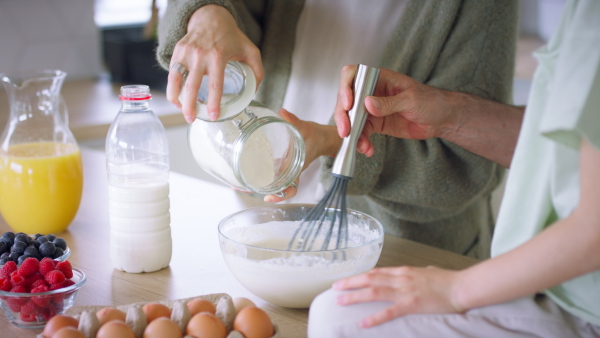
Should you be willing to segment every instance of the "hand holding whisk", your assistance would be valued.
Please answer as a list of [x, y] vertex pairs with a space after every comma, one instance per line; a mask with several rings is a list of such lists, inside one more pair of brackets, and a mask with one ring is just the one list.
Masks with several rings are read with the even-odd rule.
[[318, 204], [309, 211], [297, 228], [287, 246], [287, 251], [294, 248], [298, 251], [313, 251], [313, 245], [319, 250], [342, 249], [348, 247], [348, 226], [346, 200], [346, 193], [348, 181], [353, 178], [356, 155], [357, 142], [366, 121], [367, 113], [364, 103], [365, 98], [373, 94], [379, 75], [379, 69], [359, 64], [353, 83], [354, 97], [354, 102], [349, 114], [351, 128], [350, 133], [343, 141], [342, 145], [336, 156], [332, 170], [334, 181], [331, 187]]

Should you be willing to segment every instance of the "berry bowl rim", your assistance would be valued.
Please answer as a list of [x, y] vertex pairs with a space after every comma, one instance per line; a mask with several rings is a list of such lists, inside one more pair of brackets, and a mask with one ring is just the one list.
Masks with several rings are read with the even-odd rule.
[[76, 268], [72, 268], [73, 273], [73, 277], [79, 276], [79, 280], [74, 284], [67, 287], [62, 288], [45, 292], [33, 293], [20, 293], [0, 290], [0, 296], [7, 297], [22, 297], [26, 298], [34, 296], [39, 296], [54, 295], [66, 293], [71, 291], [78, 290], [88, 280], [84, 272]]

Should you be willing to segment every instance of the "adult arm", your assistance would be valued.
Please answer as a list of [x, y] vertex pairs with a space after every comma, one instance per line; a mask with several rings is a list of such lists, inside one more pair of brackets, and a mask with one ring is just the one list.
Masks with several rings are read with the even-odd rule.
[[563, 282], [584, 274], [600, 270], [600, 210], [597, 206], [600, 196], [600, 178], [597, 174], [597, 169], [600, 165], [600, 150], [583, 139], [580, 151], [580, 200], [574, 211], [567, 217], [554, 223], [530, 240], [510, 251], [461, 271], [453, 271], [434, 268], [399, 267], [374, 269], [368, 273], [339, 281], [334, 284], [334, 288], [340, 290], [357, 289], [339, 297], [338, 302], [343, 305], [370, 301], [394, 301], [392, 306], [363, 320], [360, 325], [367, 328], [401, 316], [416, 313], [438, 313], [461, 312], [474, 308], [508, 301], [550, 288]]
[[[380, 79], [374, 96], [366, 97], [365, 105], [370, 114], [358, 144], [358, 151], [372, 157], [375, 149], [369, 138], [374, 132], [400, 138], [424, 140], [430, 138], [441, 138], [451, 142], [471, 152], [498, 163], [508, 168], [512, 159], [520, 129], [525, 107], [512, 106], [484, 99], [474, 95], [437, 89], [420, 83], [404, 75], [385, 69], [380, 71]], [[343, 69], [340, 83], [339, 98], [334, 116], [340, 137], [345, 137], [351, 131], [346, 111], [352, 107], [352, 80], [356, 71], [356, 66], [348, 66]]]
[[[167, 99], [181, 108], [187, 121], [192, 122], [195, 116], [194, 108], [196, 96], [204, 75], [209, 75], [209, 96], [207, 104], [210, 117], [216, 119], [220, 112], [220, 99], [222, 94], [224, 71], [227, 61], [234, 60], [246, 62], [253, 69], [259, 84], [263, 77], [263, 70], [259, 51], [257, 46], [260, 42], [261, 29], [259, 20], [260, 9], [265, 6], [263, 1], [250, 1], [256, 5], [253, 12], [243, 1], [217, 1], [195, 0], [190, 1], [172, 0], [159, 24], [159, 45], [157, 51], [157, 57], [161, 65], [169, 71], [167, 90]], [[183, 76], [170, 68], [174, 62], [179, 62], [189, 71], [184, 90], [183, 102], [179, 101]]]

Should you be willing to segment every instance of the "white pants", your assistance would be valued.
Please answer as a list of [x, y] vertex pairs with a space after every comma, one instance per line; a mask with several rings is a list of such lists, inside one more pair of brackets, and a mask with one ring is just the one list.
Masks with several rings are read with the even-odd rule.
[[505, 303], [471, 310], [463, 314], [447, 314], [413, 315], [404, 316], [371, 328], [363, 329], [358, 326], [360, 320], [389, 306], [390, 302], [373, 302], [341, 306], [336, 304], [336, 298], [341, 292], [330, 289], [319, 295], [312, 303], [309, 311], [308, 330], [308, 338], [361, 337], [490, 337], [505, 337], [509, 338], [520, 337], [554, 337], [558, 338], [583, 337], [600, 337], [600, 326], [595, 326], [576, 317], [563, 310], [546, 296], [541, 294]]

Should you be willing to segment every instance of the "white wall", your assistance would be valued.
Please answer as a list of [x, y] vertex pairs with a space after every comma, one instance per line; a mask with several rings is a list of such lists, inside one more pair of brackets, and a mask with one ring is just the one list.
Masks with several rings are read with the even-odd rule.
[[88, 0], [0, 0], [0, 73], [5, 72], [10, 73], [18, 71], [37, 69], [60, 69], [67, 72], [69, 79], [97, 77], [101, 70], [100, 33], [94, 22], [94, 1]]

